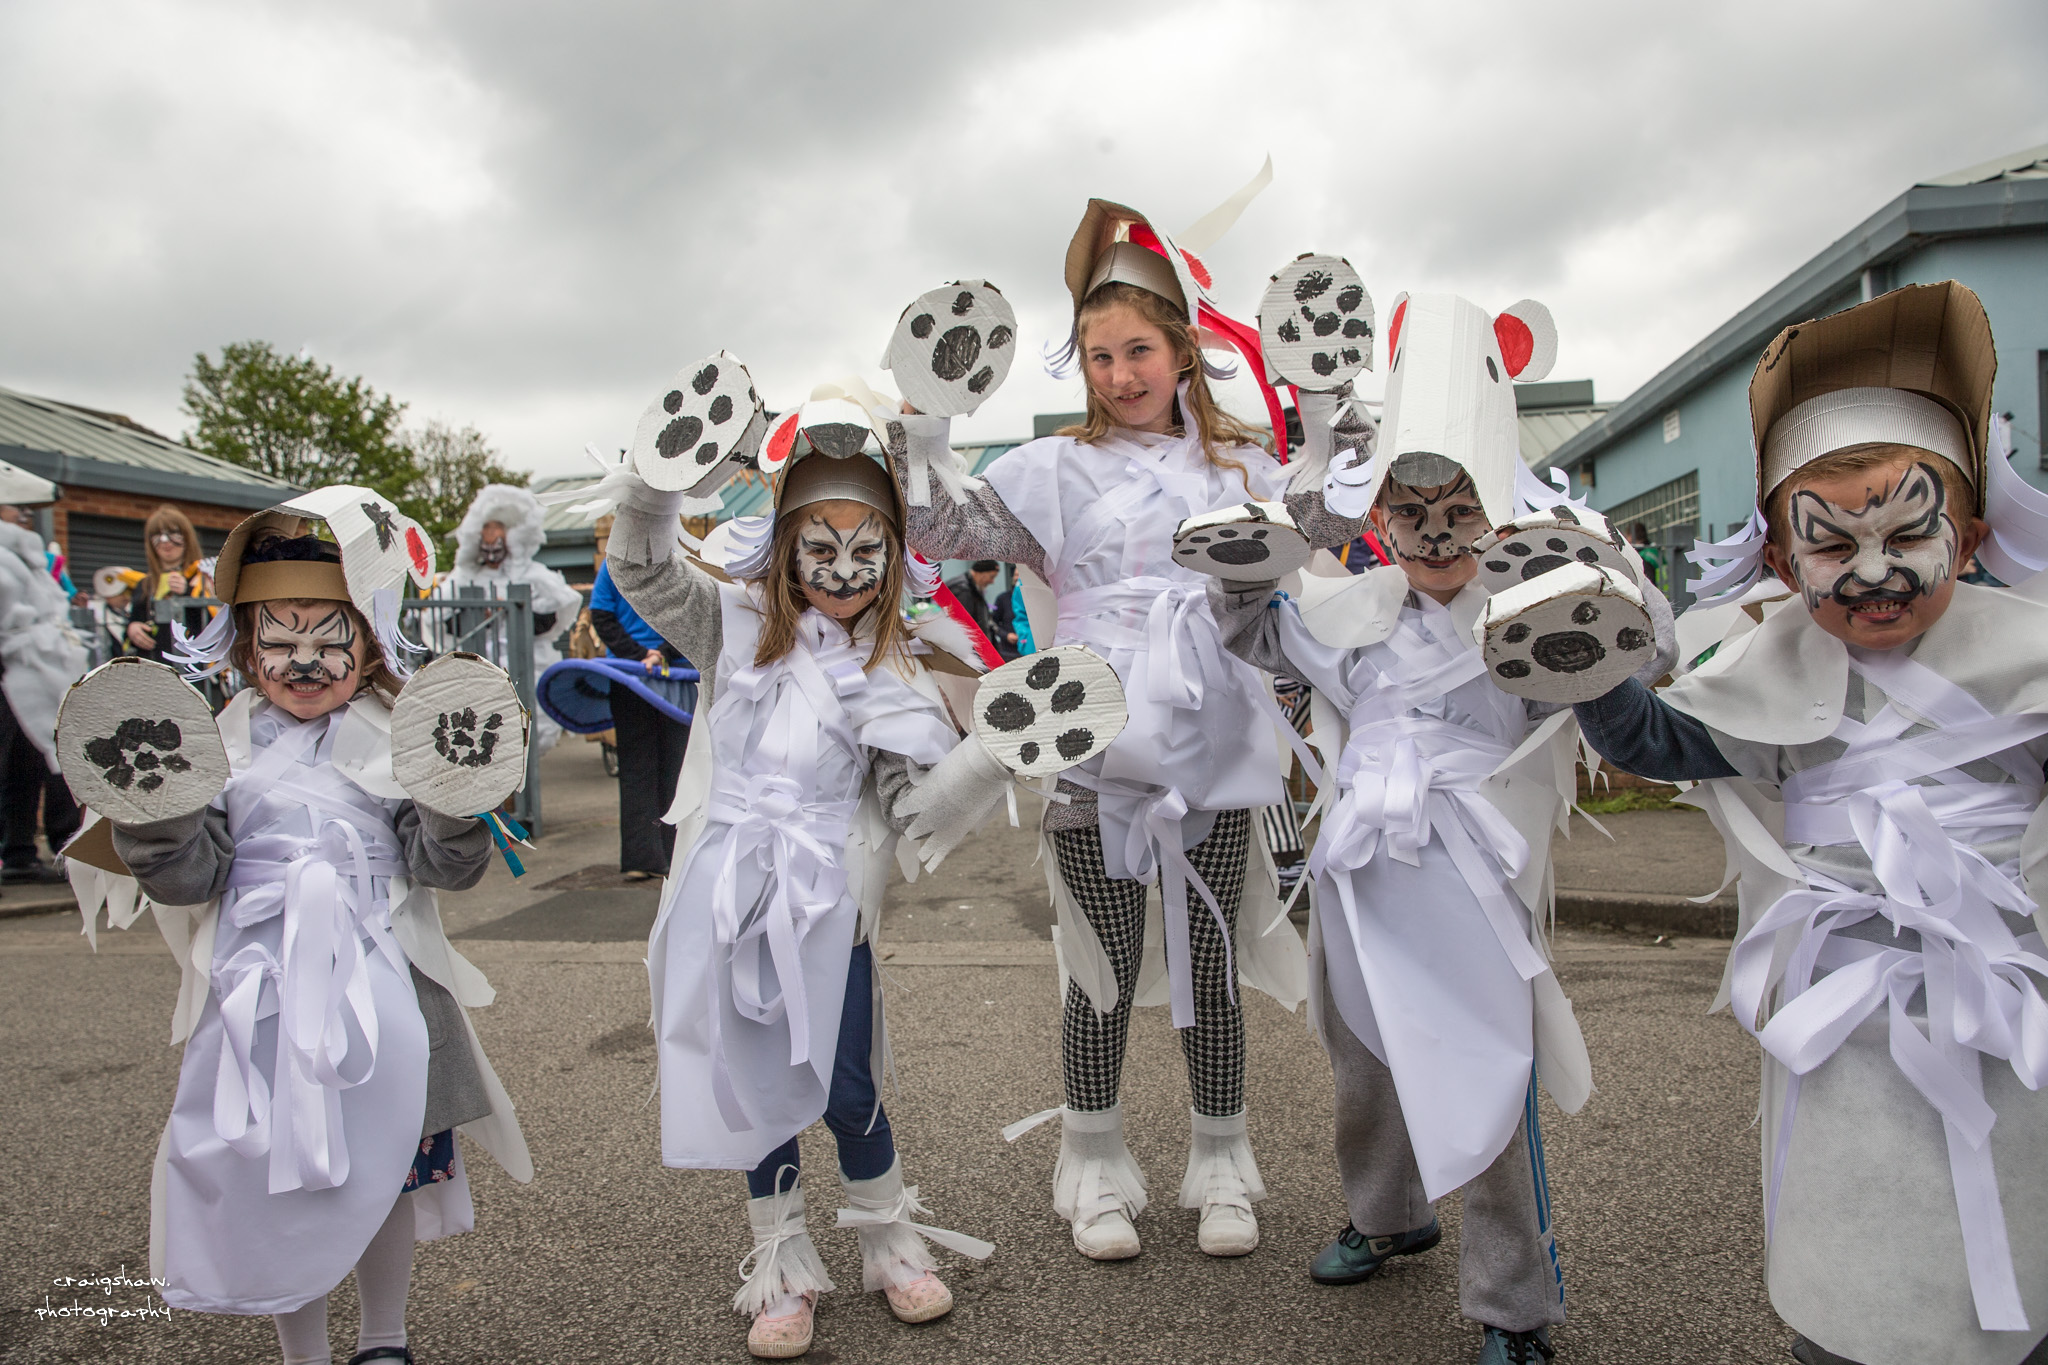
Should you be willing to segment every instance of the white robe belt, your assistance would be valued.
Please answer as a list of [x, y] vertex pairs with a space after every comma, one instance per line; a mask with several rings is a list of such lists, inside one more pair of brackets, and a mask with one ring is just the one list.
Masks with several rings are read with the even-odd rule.
[[[338, 1092], [368, 1081], [376, 1066], [379, 1032], [364, 938], [403, 975], [408, 962], [391, 933], [388, 900], [375, 897], [372, 878], [406, 875], [386, 832], [372, 828], [373, 847], [357, 825], [333, 817], [320, 821], [312, 839], [270, 832], [242, 840], [227, 884], [235, 894], [225, 914], [239, 928], [283, 915], [280, 951], [247, 945], [214, 972], [225, 1036], [214, 1108], [216, 1134], [242, 1155], [269, 1154], [269, 1192], [337, 1188], [350, 1171]], [[254, 1048], [255, 1025], [272, 1014], [279, 1016], [269, 1084], [264, 1081]], [[323, 807], [348, 809], [346, 802], [330, 793]], [[351, 1021], [360, 1035], [361, 1047], [349, 1043]]]
[[[1441, 838], [1449, 856], [1483, 909], [1501, 947], [1522, 980], [1532, 980], [1550, 967], [1530, 940], [1522, 910], [1508, 898], [1504, 885], [1527, 866], [1532, 849], [1510, 821], [1478, 791], [1511, 750], [1451, 722], [1411, 716], [1373, 723], [1354, 732], [1339, 764], [1340, 792], [1311, 857], [1311, 875], [1356, 872], [1381, 853], [1416, 867], [1433, 834]], [[1335, 878], [1356, 943], [1363, 944], [1349, 876]]]

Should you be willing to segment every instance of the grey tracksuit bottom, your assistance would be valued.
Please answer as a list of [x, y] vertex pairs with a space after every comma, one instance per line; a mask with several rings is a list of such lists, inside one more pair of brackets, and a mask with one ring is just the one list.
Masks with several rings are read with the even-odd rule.
[[[1540, 1130], [1534, 1141], [1527, 1117], [1501, 1153], [1481, 1175], [1465, 1186], [1459, 1256], [1460, 1308], [1465, 1318], [1510, 1331], [1528, 1331], [1565, 1321], [1561, 1278], [1549, 1225], [1549, 1200], [1541, 1163]], [[1392, 1074], [1348, 1028], [1323, 982], [1322, 1008], [1335, 1080], [1336, 1157], [1352, 1226], [1370, 1238], [1424, 1228], [1431, 1217]]]

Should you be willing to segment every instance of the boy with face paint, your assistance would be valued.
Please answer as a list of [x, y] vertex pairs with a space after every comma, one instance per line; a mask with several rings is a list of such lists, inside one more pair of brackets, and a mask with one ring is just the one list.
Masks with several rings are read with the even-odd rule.
[[1762, 1043], [1765, 1270], [1775, 1310], [1798, 1334], [1798, 1360], [1893, 1365], [1925, 1361], [2017, 1365], [2048, 1332], [2048, 1008], [2040, 922], [2048, 828], [2040, 814], [2048, 734], [2048, 617], [2037, 580], [2014, 592], [1957, 582], [1989, 530], [1981, 510], [2002, 477], [1985, 463], [1995, 356], [1988, 320], [1974, 293], [1952, 281], [1904, 289], [1778, 335], [1759, 362], [1750, 389], [1763, 543], [1717, 548], [1754, 555], [1796, 593], [1656, 697], [1635, 681], [1576, 709], [1588, 739], [1621, 768], [1663, 780], [1700, 780], [1694, 799], [1713, 816], [1740, 876], [1741, 924], [1719, 998]]
[[[1350, 1222], [1308, 1267], [1318, 1284], [1351, 1285], [1370, 1279], [1392, 1258], [1429, 1252], [1442, 1237], [1432, 1203], [1464, 1189], [1459, 1275], [1461, 1312], [1482, 1327], [1481, 1365], [1550, 1360], [1550, 1328], [1564, 1321], [1562, 1275], [1550, 1226], [1535, 1077], [1570, 1114], [1590, 1091], [1590, 1060], [1544, 948], [1550, 837], [1573, 793], [1556, 775], [1570, 772], [1575, 736], [1568, 711], [1503, 693], [1489, 674], [1472, 632], [1488, 604], [1474, 542], [1519, 511], [1513, 399], [1495, 384], [1505, 365], [1485, 314], [1461, 298], [1416, 295], [1397, 305], [1385, 415], [1368, 465], [1336, 464], [1329, 495], [1336, 511], [1362, 501], [1394, 564], [1335, 579], [1303, 575], [1301, 596], [1276, 595], [1273, 582], [1216, 581], [1209, 600], [1229, 648], [1251, 664], [1308, 685], [1333, 796], [1311, 853], [1311, 1001], [1337, 1084], [1335, 1150]], [[1661, 645], [1642, 675], [1659, 676], [1672, 660], [1670, 614], [1653, 585], [1643, 585]]]
[[941, 692], [913, 650], [972, 658], [971, 647], [944, 614], [912, 628], [902, 614], [907, 594], [929, 595], [937, 580], [914, 578], [902, 546], [902, 505], [891, 476], [860, 448], [869, 428], [852, 403], [812, 403], [799, 412], [771, 523], [724, 562], [716, 576], [677, 552], [681, 496], [634, 482], [608, 539], [607, 572], [640, 616], [699, 666], [701, 703], [673, 809], [677, 849], [648, 951], [659, 1050], [663, 1162], [671, 1167], [745, 1170], [754, 1247], [734, 1308], [751, 1319], [747, 1348], [759, 1358], [797, 1357], [810, 1347], [817, 1296], [836, 1288], [808, 1235], [797, 1135], [821, 1118], [833, 1133], [846, 1202], [840, 1225], [857, 1227], [865, 1291], [882, 1291], [897, 1318], [913, 1324], [942, 1317], [954, 1303], [924, 1239], [979, 1257], [989, 1244], [923, 1225], [917, 1186], [907, 1186], [875, 1081], [884, 1035], [872, 947], [890, 853], [912, 818], [897, 807], [917, 779], [961, 741]]
[[[357, 592], [403, 586], [404, 562], [344, 567], [341, 547], [308, 533], [305, 514], [291, 504], [250, 517], [224, 545], [214, 582], [229, 606], [175, 656], [196, 680], [233, 667], [246, 683], [217, 718], [232, 775], [212, 804], [190, 815], [146, 824], [113, 824], [112, 843], [172, 941], [191, 945], [173, 1036], [185, 1045], [176, 1098], [156, 1159], [152, 1267], [168, 1304], [191, 1311], [272, 1315], [286, 1362], [329, 1362], [328, 1293], [353, 1272], [362, 1313], [352, 1361], [408, 1361], [405, 1312], [415, 1243], [468, 1229], [474, 1221], [456, 1129], [490, 1152], [520, 1182], [533, 1172], [510, 1102], [478, 1045], [463, 1008], [489, 1003], [489, 986], [445, 941], [433, 891], [473, 886], [488, 866], [493, 846], [482, 820], [441, 815], [409, 799], [392, 774], [389, 706], [405, 667], [373, 629]], [[399, 515], [366, 488], [318, 489], [310, 498]]]

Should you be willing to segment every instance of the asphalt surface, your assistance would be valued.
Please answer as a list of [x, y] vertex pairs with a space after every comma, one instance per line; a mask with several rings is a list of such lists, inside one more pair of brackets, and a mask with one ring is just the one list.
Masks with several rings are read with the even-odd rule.
[[[1444, 1202], [1445, 1243], [1354, 1288], [1314, 1286], [1305, 1263], [1346, 1221], [1330, 1152], [1329, 1067], [1302, 1022], [1259, 995], [1248, 996], [1251, 1134], [1271, 1196], [1258, 1208], [1265, 1241], [1249, 1258], [1215, 1261], [1195, 1249], [1195, 1213], [1173, 1207], [1188, 1140], [1185, 1073], [1163, 1009], [1136, 1019], [1124, 1090], [1132, 1144], [1154, 1193], [1137, 1260], [1108, 1266], [1079, 1258], [1047, 1200], [1057, 1125], [1005, 1145], [1001, 1125], [1058, 1102], [1058, 1013], [1043, 882], [1029, 834], [1003, 829], [958, 854], [940, 873], [893, 892], [882, 942], [902, 1092], [888, 1097], [900, 1152], [936, 1222], [997, 1243], [985, 1265], [942, 1254], [959, 1306], [946, 1320], [913, 1329], [894, 1322], [879, 1295], [861, 1294], [854, 1236], [831, 1227], [833, 1153], [821, 1125], [805, 1136], [805, 1160], [817, 1174], [811, 1228], [842, 1289], [823, 1300], [811, 1361], [1465, 1361], [1475, 1357], [1479, 1333], [1456, 1310], [1457, 1197]], [[497, 868], [479, 889], [443, 901], [450, 930], [499, 991], [474, 1021], [516, 1104], [538, 1168], [534, 1184], [517, 1186], [470, 1148], [478, 1231], [420, 1247], [408, 1320], [419, 1362], [740, 1361], [746, 1325], [728, 1307], [747, 1238], [740, 1176], [660, 1167], [642, 937], [654, 894], [616, 876], [615, 789], [601, 778], [594, 749], [569, 741], [546, 761], [548, 833], [518, 884]], [[1558, 967], [1593, 1049], [1598, 1093], [1569, 1120], [1546, 1104], [1543, 1124], [1571, 1318], [1555, 1340], [1561, 1362], [1783, 1361], [1789, 1338], [1762, 1292], [1754, 1045], [1725, 1014], [1707, 1017], [1726, 943], [1562, 931]], [[206, 1316], [37, 1319], [36, 1310], [76, 1303], [134, 1313], [154, 1303], [142, 1288], [76, 1289], [57, 1279], [146, 1274], [149, 1165], [176, 1084], [177, 1054], [165, 1044], [178, 975], [147, 924], [88, 953], [74, 914], [0, 920], [0, 1361], [215, 1362], [276, 1360], [269, 1320]], [[1665, 849], [1698, 834], [1696, 815], [1645, 813], [1674, 823], [1618, 835]], [[353, 1347], [354, 1289], [344, 1283], [330, 1310], [340, 1360]], [[1647, 884], [1621, 862], [1617, 890]]]

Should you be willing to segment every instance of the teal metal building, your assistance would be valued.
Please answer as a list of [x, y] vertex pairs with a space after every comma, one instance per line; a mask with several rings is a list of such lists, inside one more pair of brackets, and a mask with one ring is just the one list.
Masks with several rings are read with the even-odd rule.
[[1787, 325], [1836, 312], [1899, 286], [1956, 279], [1982, 296], [1999, 348], [1994, 410], [2013, 415], [2013, 466], [2037, 487], [2048, 489], [2048, 450], [2041, 441], [2048, 422], [2048, 145], [1914, 185], [1798, 269], [1633, 393], [1552, 450], [1548, 463], [1568, 470], [1578, 493], [1625, 532], [1640, 521], [1656, 545], [1689, 546], [1694, 537], [1722, 538], [1740, 527], [1752, 510], [1755, 492], [1747, 388], [1756, 361], [1769, 340]]

